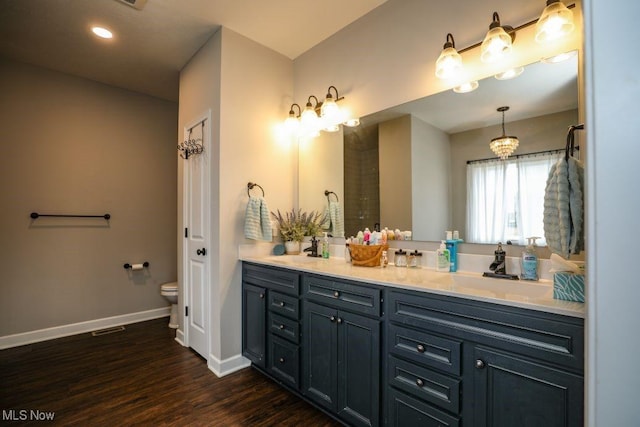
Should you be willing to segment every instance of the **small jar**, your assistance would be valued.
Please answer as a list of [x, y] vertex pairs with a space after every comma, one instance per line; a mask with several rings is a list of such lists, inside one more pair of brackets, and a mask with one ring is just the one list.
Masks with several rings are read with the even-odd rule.
[[415, 251], [409, 253], [408, 256], [407, 266], [410, 268], [420, 268], [421, 266], [422, 253], [417, 250], [413, 250]]
[[394, 257], [394, 263], [396, 267], [407, 267], [407, 254], [404, 250], [400, 249], [401, 250], [396, 251]]
[[380, 262], [380, 266], [383, 268], [387, 267], [388, 263], [388, 258], [387, 251], [385, 250], [383, 250], [381, 256]]

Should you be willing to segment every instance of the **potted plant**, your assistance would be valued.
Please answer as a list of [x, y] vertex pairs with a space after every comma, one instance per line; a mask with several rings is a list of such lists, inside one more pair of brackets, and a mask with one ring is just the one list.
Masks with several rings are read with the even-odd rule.
[[305, 236], [318, 236], [321, 230], [321, 225], [324, 221], [324, 216], [316, 211], [304, 212], [300, 209], [293, 209], [283, 214], [278, 210], [277, 213], [271, 212], [278, 225], [279, 235], [284, 243], [287, 254], [298, 254], [300, 251], [300, 245]]

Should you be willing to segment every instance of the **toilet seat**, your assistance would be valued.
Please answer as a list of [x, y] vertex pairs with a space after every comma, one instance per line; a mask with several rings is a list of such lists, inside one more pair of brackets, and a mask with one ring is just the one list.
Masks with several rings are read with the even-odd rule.
[[177, 282], [167, 282], [169, 283], [162, 284], [161, 287], [161, 294], [164, 295], [177, 295], [178, 293], [178, 287]]

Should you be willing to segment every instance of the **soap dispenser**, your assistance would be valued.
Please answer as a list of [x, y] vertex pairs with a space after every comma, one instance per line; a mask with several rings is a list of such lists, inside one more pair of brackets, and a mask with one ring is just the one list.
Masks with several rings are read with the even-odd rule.
[[442, 240], [439, 249], [436, 250], [436, 271], [441, 272], [450, 272], [450, 253], [446, 246], [446, 241]]
[[329, 257], [329, 243], [328, 236], [327, 232], [324, 232], [324, 236], [322, 244], [322, 258], [328, 259]]
[[525, 280], [529, 280], [536, 281], [539, 279], [538, 272], [538, 257], [535, 248], [536, 247], [535, 242], [539, 237], [528, 237], [528, 244], [522, 253], [521, 262], [521, 279]]

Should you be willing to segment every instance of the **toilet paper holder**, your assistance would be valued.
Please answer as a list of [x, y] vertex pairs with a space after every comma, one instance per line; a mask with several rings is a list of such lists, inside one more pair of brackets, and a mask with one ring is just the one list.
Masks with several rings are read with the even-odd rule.
[[[124, 265], [124, 269], [127, 269], [138, 270], [140, 266], [140, 264], [133, 264], [125, 263]], [[141, 266], [145, 268], [149, 267], [150, 263], [147, 261], [145, 261]]]

